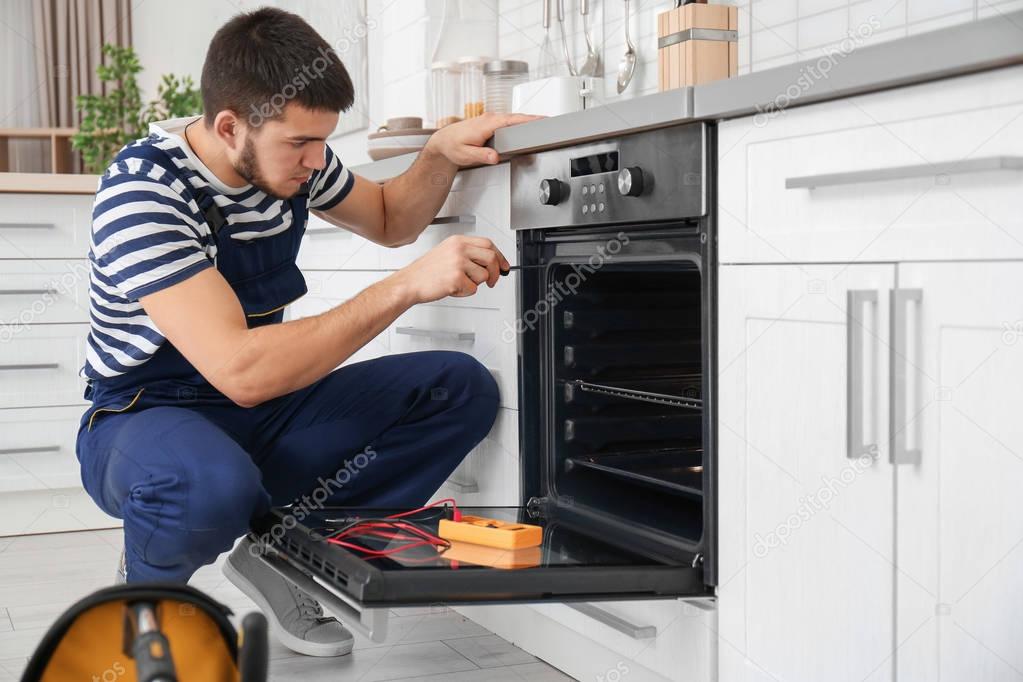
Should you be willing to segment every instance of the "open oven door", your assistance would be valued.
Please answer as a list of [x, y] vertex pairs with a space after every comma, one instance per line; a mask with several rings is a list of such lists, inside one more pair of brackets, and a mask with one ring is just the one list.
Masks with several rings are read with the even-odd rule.
[[[514, 550], [498, 550], [458, 543], [441, 553], [431, 545], [383, 557], [366, 558], [365, 554], [325, 541], [333, 530], [357, 519], [384, 517], [402, 510], [326, 507], [298, 518], [286, 508], [275, 509], [254, 523], [250, 534], [267, 564], [306, 591], [360, 632], [377, 642], [386, 637], [387, 607], [413, 605], [592, 601], [710, 596], [712, 589], [704, 584], [704, 573], [696, 555], [673, 560], [616, 547], [533, 507], [486, 507], [458, 508], [464, 514], [542, 526], [544, 539], [539, 547]], [[439, 507], [406, 518], [434, 534], [445, 512]], [[381, 540], [373, 548], [386, 549], [389, 541]]]

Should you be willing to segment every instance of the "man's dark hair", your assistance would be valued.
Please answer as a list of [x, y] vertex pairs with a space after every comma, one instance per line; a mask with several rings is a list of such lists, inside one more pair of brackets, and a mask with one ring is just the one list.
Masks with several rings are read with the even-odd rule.
[[254, 126], [282, 115], [286, 104], [293, 101], [305, 108], [339, 112], [348, 110], [354, 102], [354, 87], [347, 71], [331, 46], [301, 17], [281, 9], [265, 7], [255, 11], [236, 15], [217, 31], [208, 48], [201, 78], [201, 88], [206, 124], [211, 126], [220, 110], [231, 110]]

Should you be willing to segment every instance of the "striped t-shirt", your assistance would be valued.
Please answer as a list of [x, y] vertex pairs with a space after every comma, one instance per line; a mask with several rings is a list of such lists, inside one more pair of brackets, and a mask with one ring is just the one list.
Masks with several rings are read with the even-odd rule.
[[[127, 146], [152, 145], [164, 151], [173, 163], [173, 168], [136, 158], [118, 159], [102, 175], [94, 203], [90, 252], [90, 328], [84, 365], [79, 374], [89, 380], [122, 375], [150, 359], [166, 340], [141, 306], [139, 298], [173, 285], [213, 265], [216, 249], [205, 220], [187, 187], [198, 188], [212, 196], [228, 225], [245, 225], [254, 232], [275, 234], [291, 228], [291, 213], [287, 201], [274, 198], [251, 185], [235, 189], [224, 184], [198, 159], [181, 136], [184, 129], [196, 116], [151, 124], [150, 135]], [[325, 169], [314, 172], [308, 181], [309, 209], [328, 210], [344, 199], [354, 185], [354, 178], [327, 145]]]

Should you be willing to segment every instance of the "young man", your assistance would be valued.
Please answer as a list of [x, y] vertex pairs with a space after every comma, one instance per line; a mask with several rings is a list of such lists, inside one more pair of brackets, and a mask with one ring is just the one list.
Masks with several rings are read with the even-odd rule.
[[[91, 249], [91, 326], [83, 375], [92, 404], [82, 418], [76, 447], [85, 488], [103, 511], [124, 520], [126, 581], [187, 581], [198, 567], [212, 562], [246, 533], [250, 520], [274, 506], [291, 504], [326, 484], [329, 504], [412, 508], [425, 502], [492, 426], [499, 400], [497, 385], [485, 368], [468, 354], [441, 351], [400, 354], [334, 369], [414, 304], [474, 293], [482, 283], [493, 288], [509, 262], [488, 238], [452, 236], [418, 260], [322, 315], [283, 323], [283, 307], [307, 291], [295, 259], [308, 211], [379, 244], [395, 246], [413, 242], [442, 206], [458, 166], [497, 162], [496, 152], [482, 146], [496, 128], [533, 119], [524, 115], [487, 116], [455, 124], [435, 133], [408, 172], [381, 186], [349, 173], [324, 141], [353, 101], [352, 82], [334, 50], [301, 18], [275, 8], [236, 16], [217, 32], [209, 47], [201, 81], [205, 116], [154, 124], [151, 135], [124, 148], [103, 176], [95, 200]], [[301, 653], [326, 656], [349, 653], [353, 636], [309, 597], [254, 558], [246, 539], [228, 557], [224, 573], [263, 608], [282, 643]]]

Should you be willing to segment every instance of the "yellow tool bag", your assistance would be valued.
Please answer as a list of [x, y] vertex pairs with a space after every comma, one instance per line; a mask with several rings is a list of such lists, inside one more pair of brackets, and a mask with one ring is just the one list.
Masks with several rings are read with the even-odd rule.
[[22, 682], [69, 682], [75, 680], [94, 680], [104, 682], [266, 682], [268, 657], [266, 618], [259, 612], [249, 613], [242, 622], [242, 632], [237, 632], [229, 619], [233, 611], [203, 593], [186, 585], [167, 583], [133, 583], [104, 588], [80, 600], [59, 617], [43, 638], [26, 667]]

